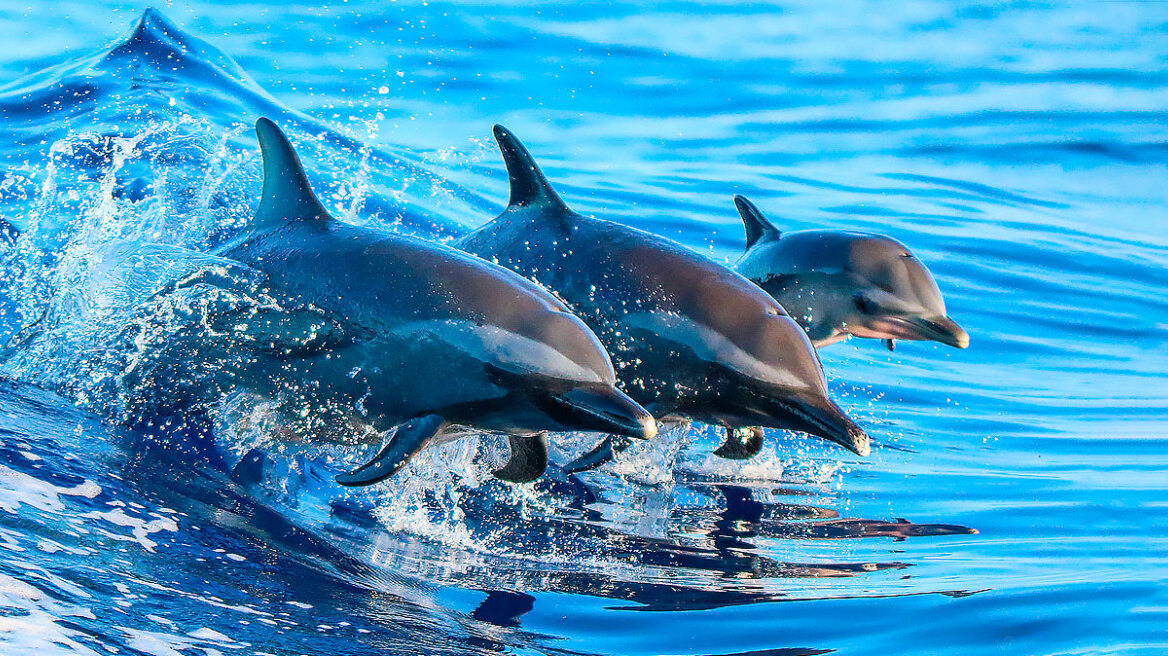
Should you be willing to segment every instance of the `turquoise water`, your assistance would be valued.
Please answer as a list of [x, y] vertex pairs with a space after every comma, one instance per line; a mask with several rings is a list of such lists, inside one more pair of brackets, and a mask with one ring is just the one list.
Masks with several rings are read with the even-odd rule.
[[[3, 330], [8, 336], [44, 317], [6, 352], [0, 409], [0, 653], [271, 654], [473, 653], [654, 654], [1161, 654], [1168, 650], [1168, 382], [1168, 75], [1168, 6], [1149, 2], [965, 7], [934, 2], [897, 5], [553, 5], [337, 3], [323, 10], [292, 4], [175, 4], [141, 20], [143, 7], [110, 2], [64, 2], [0, 8], [0, 217], [23, 235], [3, 249]], [[821, 352], [833, 393], [875, 439], [869, 459], [777, 432], [749, 465], [709, 458], [718, 436], [700, 429], [675, 432], [597, 472], [510, 488], [486, 476], [501, 447], [491, 439], [465, 440], [428, 453], [388, 485], [351, 492], [328, 477], [360, 456], [337, 448], [280, 443], [266, 422], [264, 398], [224, 398], [213, 452], [233, 455], [257, 445], [271, 453], [273, 471], [257, 485], [232, 483], [212, 456], [151, 443], [106, 421], [119, 403], [114, 335], [136, 290], [95, 263], [111, 243], [157, 243], [197, 252], [233, 234], [256, 207], [260, 170], [250, 124], [264, 114], [283, 124], [300, 148], [316, 188], [342, 219], [443, 239], [489, 220], [506, 202], [506, 177], [489, 133], [496, 121], [518, 133], [574, 208], [652, 230], [730, 263], [744, 243], [731, 195], [747, 194], [783, 229], [834, 228], [884, 232], [906, 243], [935, 273], [952, 315], [972, 334], [968, 351], [908, 342], [890, 354], [878, 342], [852, 341]], [[562, 462], [591, 438], [564, 435], [553, 458]]]

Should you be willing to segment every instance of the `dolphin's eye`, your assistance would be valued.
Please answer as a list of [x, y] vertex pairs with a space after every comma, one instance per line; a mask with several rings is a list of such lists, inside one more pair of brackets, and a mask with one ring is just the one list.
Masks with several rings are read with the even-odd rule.
[[866, 295], [862, 293], [857, 293], [853, 295], [853, 301], [857, 309], [864, 314], [875, 314], [878, 310], [877, 305]]

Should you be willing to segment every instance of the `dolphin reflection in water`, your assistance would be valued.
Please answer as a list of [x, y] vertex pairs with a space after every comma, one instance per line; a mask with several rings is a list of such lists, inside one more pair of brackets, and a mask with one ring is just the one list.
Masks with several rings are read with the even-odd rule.
[[[837, 510], [793, 501], [775, 502], [772, 491], [737, 485], [701, 483], [683, 483], [686, 498], [703, 498], [709, 501], [672, 515], [668, 529], [659, 534], [634, 532], [606, 513], [596, 491], [580, 478], [548, 479], [556, 497], [572, 499], [577, 515], [529, 517], [514, 507], [492, 507], [493, 521], [511, 525], [527, 525], [524, 552], [538, 554], [555, 545], [593, 545], [593, 555], [602, 562], [636, 562], [639, 567], [661, 574], [652, 581], [631, 581], [618, 570], [587, 565], [550, 572], [544, 568], [493, 571], [488, 565], [466, 565], [443, 548], [431, 558], [412, 553], [415, 566], [433, 576], [435, 567], [450, 569], [440, 575], [460, 584], [472, 579], [488, 595], [474, 612], [475, 618], [502, 626], [521, 626], [523, 616], [541, 603], [535, 595], [545, 591], [567, 592], [623, 602], [621, 609], [645, 611], [691, 611], [793, 599], [780, 583], [785, 580], [866, 577], [882, 571], [911, 570], [913, 561], [868, 559], [782, 561], [774, 556], [807, 541], [863, 540], [890, 537], [896, 540], [973, 535], [976, 529], [954, 524], [940, 524], [839, 517]], [[378, 543], [386, 563], [402, 562], [394, 556], [401, 543], [389, 538]], [[964, 595], [969, 591], [953, 590], [941, 594]], [[782, 492], [799, 495], [802, 490], [789, 489]]]

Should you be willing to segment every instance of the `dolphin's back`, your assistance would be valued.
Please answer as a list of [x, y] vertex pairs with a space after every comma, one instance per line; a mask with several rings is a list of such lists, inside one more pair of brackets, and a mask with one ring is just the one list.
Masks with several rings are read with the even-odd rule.
[[[510, 211], [459, 242], [460, 247], [533, 278], [558, 292], [597, 332], [618, 358], [620, 347], [614, 348], [631, 326], [680, 336], [682, 329], [692, 334], [678, 338], [690, 344], [699, 337], [693, 331], [702, 331], [704, 343], [723, 338], [730, 343], [705, 348], [735, 352], [711, 355], [711, 359], [733, 359], [731, 365], [763, 378], [773, 378], [772, 369], [808, 369], [802, 379], [821, 381], [818, 359], [799, 357], [813, 351], [804, 333], [773, 298], [742, 276], [670, 240], [606, 220], [575, 215], [565, 231], [533, 210]], [[806, 348], [790, 349], [791, 340]]]
[[816, 273], [831, 275], [839, 274], [858, 277], [866, 283], [916, 302], [943, 315], [945, 308], [939, 289], [931, 273], [901, 242], [886, 236], [868, 233], [831, 230], [809, 230], [782, 234], [781, 239], [765, 240], [749, 248], [736, 266], [736, 270], [752, 280], [766, 281], [779, 276], [795, 276]]
[[481, 348], [499, 362], [537, 371], [564, 357], [576, 365], [574, 375], [608, 383], [615, 379], [611, 363], [597, 337], [552, 294], [513, 272], [447, 246], [409, 237], [341, 223], [331, 218], [310, 189], [298, 158], [283, 134], [269, 121], [262, 119], [256, 124], [264, 156], [264, 190], [254, 223], [240, 237], [225, 245], [219, 254], [242, 262], [266, 274], [268, 292], [285, 303], [318, 309], [349, 327], [351, 334], [391, 334], [423, 325], [481, 342]]
[[571, 216], [569, 226], [561, 229], [557, 222], [540, 215], [540, 209], [509, 211], [457, 243], [461, 248], [525, 273], [555, 290], [577, 309], [623, 314], [633, 310], [681, 313], [714, 327], [731, 315], [786, 314], [782, 308], [746, 278], [670, 240], [614, 222], [578, 215]]
[[281, 230], [258, 231], [246, 244], [232, 248], [227, 254], [264, 271], [275, 286], [297, 299], [331, 309], [356, 322], [368, 324], [453, 319], [489, 322], [508, 328], [521, 327], [529, 317], [566, 310], [562, 303], [539, 287], [504, 270], [450, 248], [399, 235], [385, 234], [366, 228], [333, 223], [323, 230], [294, 226]]
[[868, 248], [865, 243], [880, 249], [887, 238], [864, 233], [829, 230], [809, 230], [784, 233], [781, 238], [762, 241], [748, 248], [736, 270], [750, 278], [755, 278], [755, 273], [763, 273], [763, 267], [788, 273], [833, 272], [850, 270], [853, 250], [857, 245], [864, 249]]

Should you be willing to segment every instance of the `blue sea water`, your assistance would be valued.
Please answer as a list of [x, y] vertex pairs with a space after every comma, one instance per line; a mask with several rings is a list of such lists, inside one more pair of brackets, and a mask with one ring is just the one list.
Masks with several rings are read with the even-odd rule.
[[[176, 3], [148, 13], [136, 3], [70, 0], [0, 5], [0, 207], [4, 377], [0, 384], [0, 654], [639, 654], [788, 656], [818, 654], [1166, 654], [1168, 639], [1168, 5], [1157, 2], [1034, 3], [566, 4], [336, 2], [323, 8], [293, 3]], [[388, 484], [354, 491], [336, 487], [329, 477], [361, 454], [278, 440], [262, 398], [223, 399], [215, 447], [229, 456], [259, 445], [274, 463], [263, 481], [242, 486], [200, 455], [154, 443], [109, 420], [121, 403], [114, 335], [139, 291], [107, 255], [124, 244], [194, 254], [240, 229], [256, 206], [260, 172], [251, 124], [262, 114], [281, 122], [298, 145], [318, 191], [342, 219], [445, 240], [491, 218], [506, 200], [506, 178], [489, 133], [496, 121], [518, 133], [573, 208], [657, 232], [730, 263], [744, 245], [731, 195], [747, 194], [783, 229], [834, 228], [884, 232], [908, 244], [936, 275], [952, 315], [971, 332], [969, 350], [907, 342], [891, 353], [874, 341], [854, 341], [821, 351], [833, 393], [874, 437], [874, 454], [864, 459], [779, 431], [749, 464], [710, 458], [716, 435], [697, 426], [638, 447], [604, 470], [511, 488], [488, 477], [501, 445], [483, 437], [429, 451]], [[562, 435], [552, 456], [561, 463], [591, 438]]]

